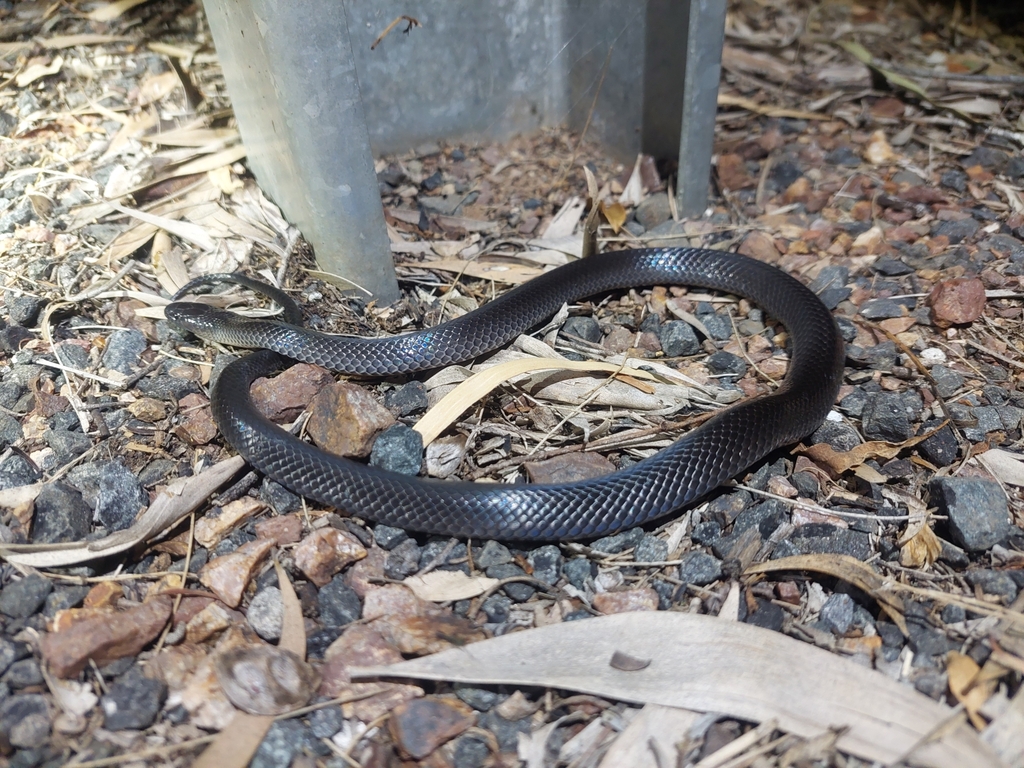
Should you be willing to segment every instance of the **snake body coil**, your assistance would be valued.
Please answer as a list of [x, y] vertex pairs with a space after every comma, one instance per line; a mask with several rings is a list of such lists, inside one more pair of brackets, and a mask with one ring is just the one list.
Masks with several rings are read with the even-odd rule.
[[[291, 298], [257, 287], [285, 305], [287, 322], [247, 319], [200, 304], [177, 302], [165, 308], [170, 322], [210, 340], [261, 349], [225, 367], [212, 394], [213, 416], [227, 441], [254, 467], [297, 493], [369, 520], [411, 530], [472, 538], [555, 540], [603, 535], [663, 516], [693, 502], [777, 448], [804, 437], [820, 425], [835, 400], [843, 372], [843, 343], [830, 312], [807, 287], [774, 267], [736, 254], [702, 249], [660, 248], [603, 253], [553, 270], [505, 294], [473, 312], [433, 328], [394, 337], [369, 339], [326, 335], [296, 327], [302, 316]], [[500, 346], [551, 316], [565, 303], [606, 291], [656, 284], [684, 284], [730, 292], [750, 299], [788, 327], [792, 362], [785, 380], [775, 393], [743, 402], [722, 412], [659, 453], [626, 469], [599, 478], [556, 485], [507, 485], [429, 480], [395, 474], [329, 454], [288, 434], [260, 414], [249, 397], [250, 383], [287, 365], [280, 355], [356, 375], [385, 375], [431, 369], [466, 360]]]

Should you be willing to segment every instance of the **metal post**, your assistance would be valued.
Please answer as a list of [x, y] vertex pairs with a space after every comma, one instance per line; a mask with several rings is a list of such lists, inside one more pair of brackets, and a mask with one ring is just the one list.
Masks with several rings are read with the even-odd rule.
[[345, 7], [343, 2], [278, 3], [273, 0], [219, 0], [205, 5], [243, 140], [249, 151], [249, 163], [263, 187], [313, 245], [320, 268], [356, 284], [386, 305], [400, 297], [385, 225], [351, 44]]
[[712, 152], [713, 152], [718, 89], [721, 73], [721, 58], [724, 41], [725, 0], [689, 0], [686, 39], [686, 52], [677, 190], [677, 205], [681, 216], [700, 216], [707, 206]]

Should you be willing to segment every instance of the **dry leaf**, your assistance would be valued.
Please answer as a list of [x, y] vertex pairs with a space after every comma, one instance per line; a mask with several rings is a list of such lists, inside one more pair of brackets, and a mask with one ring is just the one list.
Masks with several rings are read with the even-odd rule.
[[542, 234], [542, 238], [550, 238], [554, 239], [571, 236], [574, 232], [586, 207], [585, 201], [580, 197], [572, 196], [561, 207]]
[[949, 690], [964, 707], [973, 725], [980, 730], [987, 724], [978, 712], [995, 690], [996, 680], [982, 682], [978, 680], [981, 667], [969, 656], [953, 651], [948, 654], [946, 666]]
[[92, 11], [88, 14], [88, 18], [93, 21], [98, 21], [102, 22], [111, 21], [118, 18], [126, 11], [147, 1], [145, 0], [118, 0], [115, 2], [109, 2]]
[[652, 765], [652, 752], [656, 757], [653, 764], [664, 766], [676, 765], [676, 744], [686, 737], [691, 727], [697, 724], [701, 715], [691, 710], [648, 703], [618, 736], [605, 754], [598, 768], [620, 768]]
[[[421, 434], [425, 445], [433, 441], [473, 404], [510, 378], [527, 373], [544, 370], [573, 370], [577, 371], [619, 373], [623, 370], [621, 366], [594, 361], [578, 361], [529, 358], [511, 360], [475, 373], [446, 395], [420, 419], [413, 428]], [[640, 379], [657, 380], [650, 373], [636, 369], [629, 369], [629, 376]]]
[[971, 463], [979, 462], [999, 480], [1004, 483], [1024, 488], [1024, 456], [1001, 449], [993, 448], [985, 452], [972, 457]]
[[859, 466], [869, 459], [892, 459], [903, 450], [913, 446], [935, 433], [936, 429], [909, 439], [899, 444], [882, 441], [871, 441], [863, 443], [846, 452], [838, 452], [825, 442], [808, 447], [801, 445], [794, 450], [807, 456], [817, 463], [826, 467], [837, 477], [848, 470]]
[[62, 57], [56, 56], [49, 65], [35, 64], [28, 67], [15, 78], [15, 82], [19, 88], [24, 88], [36, 80], [48, 76], [55, 74], [62, 68], [64, 61]]
[[813, 554], [792, 556], [753, 565], [746, 569], [745, 576], [787, 570], [805, 570], [828, 574], [854, 585], [873, 597], [905, 636], [909, 635], [904, 617], [902, 600], [891, 592], [887, 586], [886, 580], [868, 565], [850, 556], [829, 554]]
[[406, 578], [403, 582], [420, 599], [436, 602], [454, 601], [476, 597], [499, 583], [497, 579], [481, 576], [470, 576], [460, 571], [446, 571], [434, 570], [422, 576], [417, 575]]
[[11, 563], [39, 568], [53, 568], [74, 565], [118, 554], [167, 530], [206, 501], [210, 495], [240, 471], [245, 464], [243, 457], [235, 456], [210, 467], [195, 476], [178, 478], [159, 491], [148, 509], [143, 512], [132, 526], [97, 541], [56, 544], [42, 549], [37, 545], [0, 545], [0, 555]]
[[636, 207], [643, 199], [643, 189], [641, 169], [642, 163], [642, 154], [637, 156], [631, 175], [619, 197], [618, 202], [625, 206]]
[[605, 204], [603, 201], [600, 205], [600, 211], [616, 233], [619, 233], [626, 221], [627, 216], [627, 212], [624, 206], [620, 203]]
[[941, 543], [928, 525], [924, 525], [901, 547], [900, 562], [902, 566], [910, 568], [917, 568], [934, 563], [941, 552]]
[[[848, 727], [838, 740], [838, 748], [869, 760], [891, 763], [901, 760], [932, 768], [996, 768], [1001, 762], [972, 730], [962, 725], [931, 743], [925, 738], [952, 715], [951, 709], [873, 670], [782, 634], [744, 623], [723, 621], [708, 616], [668, 612], [643, 612], [606, 616], [518, 632], [426, 657], [388, 666], [351, 670], [353, 679], [383, 676], [484, 684], [532, 685], [578, 691], [616, 700], [674, 706], [759, 722], [777, 719], [780, 729], [811, 739], [830, 729]], [[624, 673], [607, 665], [616, 650], [653, 661], [646, 669]]]

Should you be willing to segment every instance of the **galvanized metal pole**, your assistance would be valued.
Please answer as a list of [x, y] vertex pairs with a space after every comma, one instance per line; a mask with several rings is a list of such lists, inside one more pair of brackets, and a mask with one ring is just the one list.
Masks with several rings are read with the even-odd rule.
[[279, 3], [274, 0], [222, 1], [204, 4], [250, 163], [261, 185], [313, 245], [320, 268], [358, 285], [384, 305], [400, 297], [386, 229], [349, 34], [347, 15], [344, 2]]
[[717, 108], [717, 97], [720, 78], [726, 6], [725, 0], [687, 0], [688, 16], [686, 39], [686, 58], [683, 91], [683, 107], [679, 151], [679, 167], [676, 193], [677, 205], [680, 215], [688, 217], [701, 215], [707, 207]]

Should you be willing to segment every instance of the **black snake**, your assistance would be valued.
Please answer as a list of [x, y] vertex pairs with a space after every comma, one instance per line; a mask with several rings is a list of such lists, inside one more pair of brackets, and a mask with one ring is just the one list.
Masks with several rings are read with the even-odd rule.
[[[844, 345], [831, 313], [807, 287], [773, 266], [736, 254], [705, 249], [656, 248], [604, 253], [554, 269], [506, 293], [477, 310], [436, 327], [392, 337], [365, 338], [328, 335], [301, 328], [301, 311], [289, 297], [266, 285], [235, 275], [206, 276], [190, 283], [175, 298], [199, 284], [223, 280], [243, 283], [283, 304], [286, 321], [248, 319], [198, 303], [176, 302], [165, 307], [171, 324], [209, 340], [260, 349], [226, 366], [211, 395], [213, 417], [227, 441], [254, 467], [297, 493], [365, 519], [415, 531], [480, 539], [557, 540], [603, 535], [659, 518], [695, 501], [776, 449], [805, 436], [820, 425], [835, 400], [843, 373]], [[564, 303], [607, 291], [658, 284], [686, 284], [746, 296], [784, 324], [790, 333], [791, 362], [784, 382], [772, 394], [744, 401], [718, 414], [659, 453], [632, 466], [603, 477], [562, 484], [504, 484], [438, 481], [396, 474], [333, 455], [296, 438], [260, 415], [249, 397], [250, 383], [287, 365], [283, 356], [354, 375], [382, 376], [426, 370], [464, 361], [496, 348], [552, 316]]]

